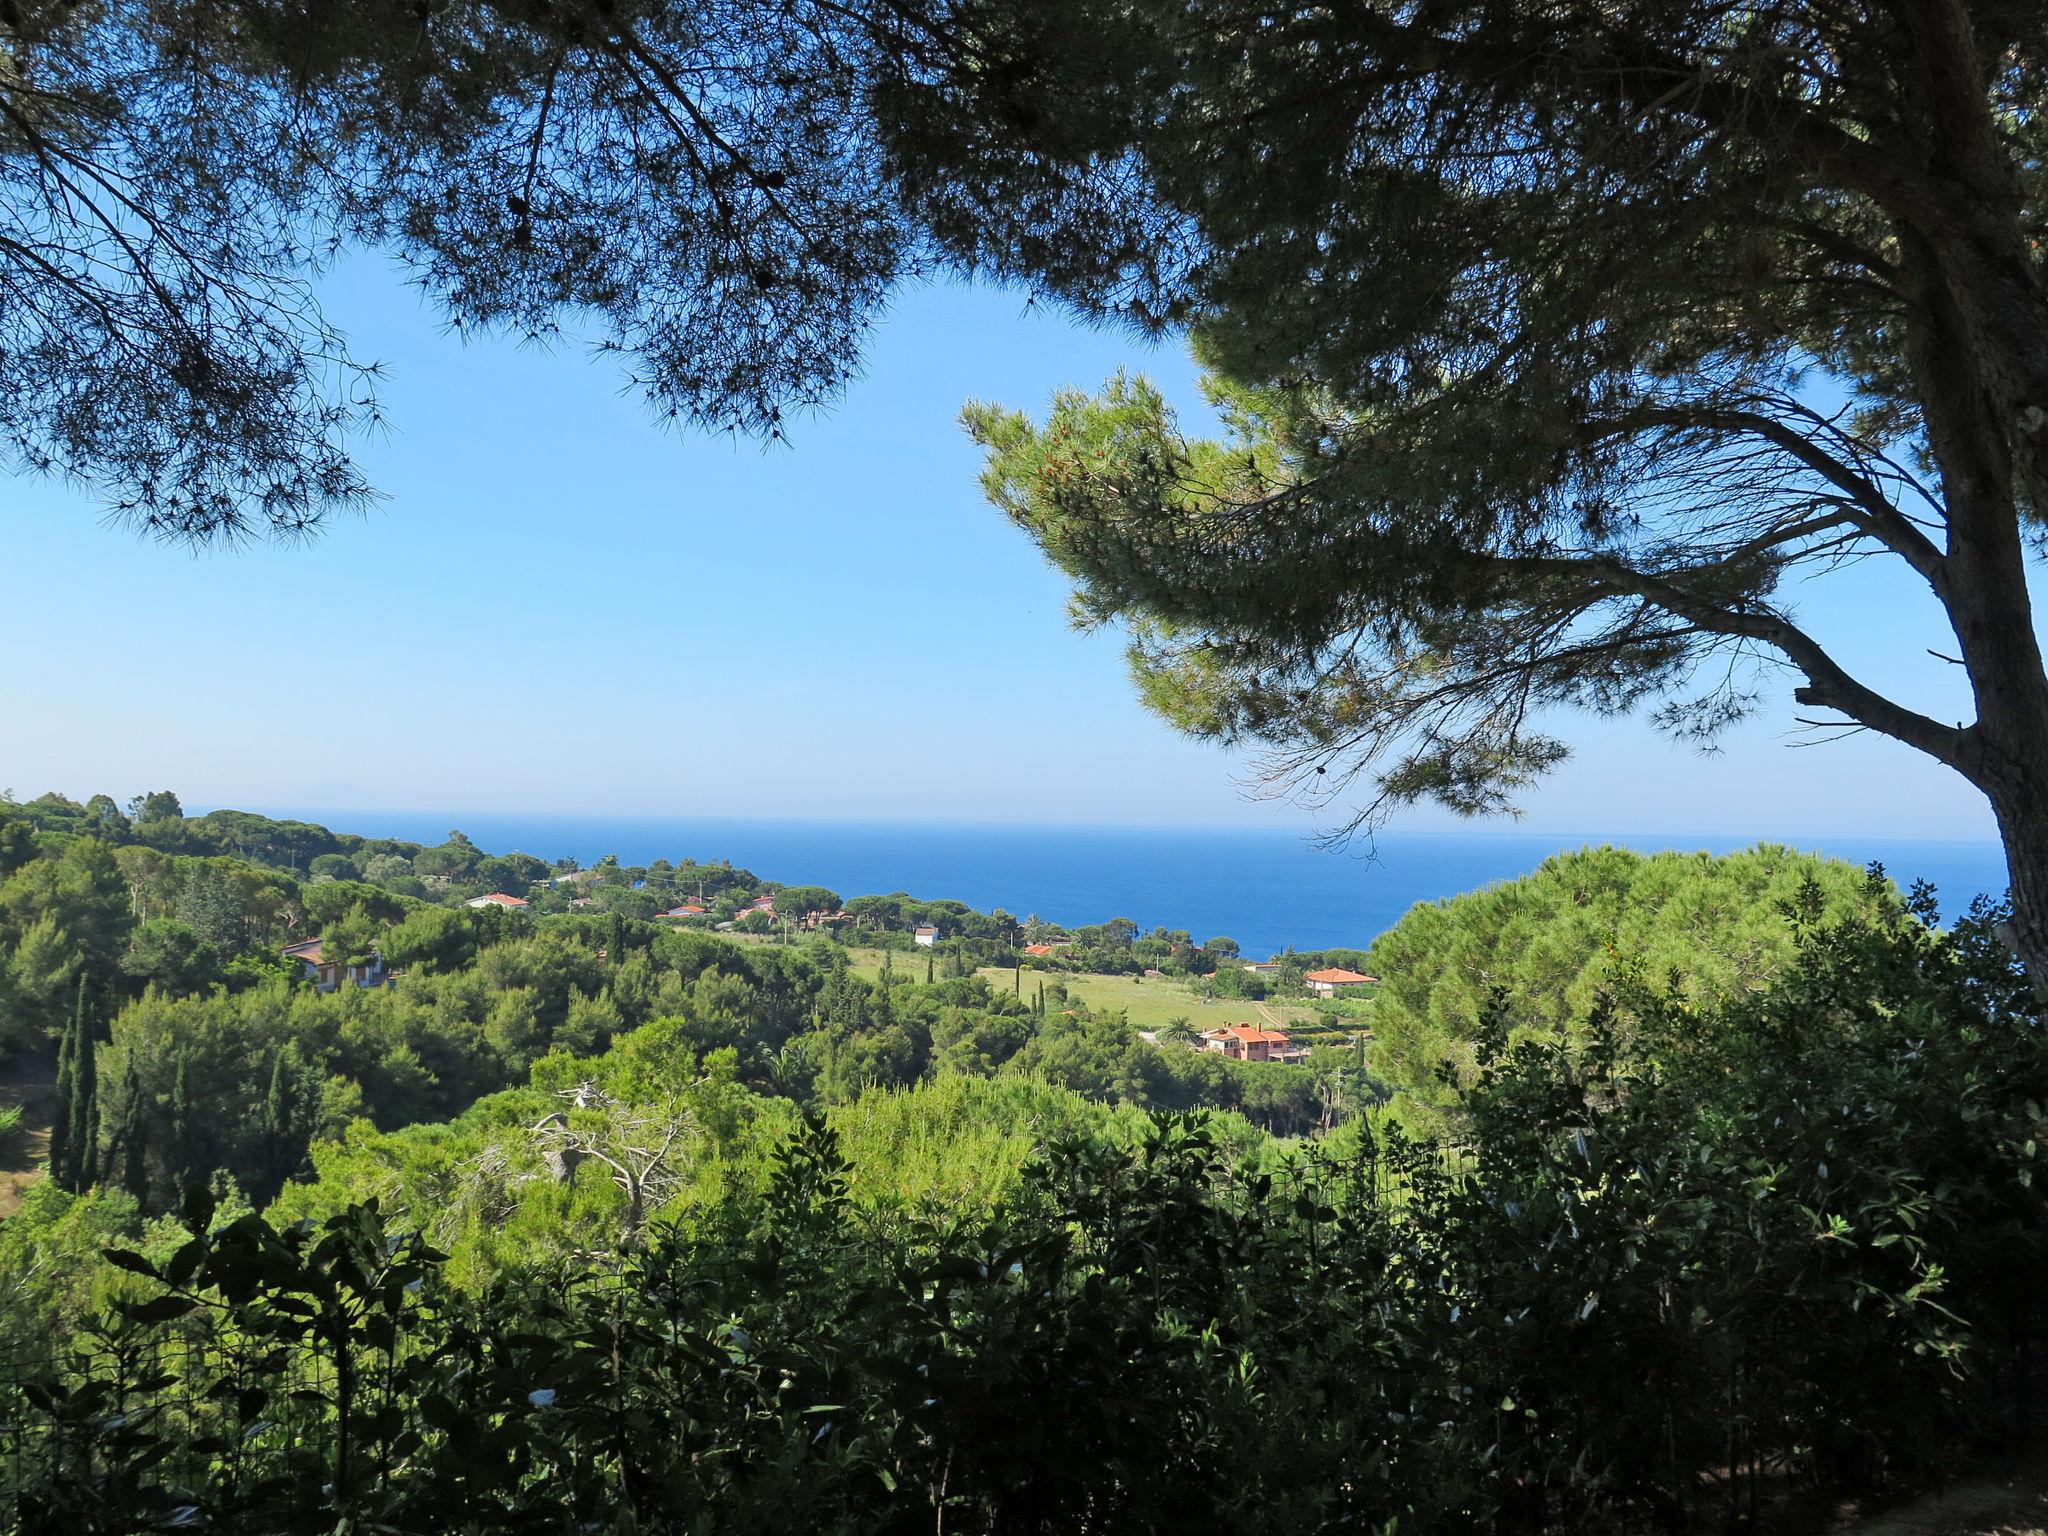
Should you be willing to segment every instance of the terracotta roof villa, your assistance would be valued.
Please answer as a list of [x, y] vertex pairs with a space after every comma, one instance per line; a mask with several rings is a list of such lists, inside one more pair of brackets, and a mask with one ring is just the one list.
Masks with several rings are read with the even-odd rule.
[[1248, 1061], [1276, 1061], [1300, 1056], [1305, 1053], [1290, 1050], [1288, 1035], [1282, 1031], [1265, 1029], [1249, 1025], [1234, 1025], [1206, 1033], [1203, 1037], [1208, 1050], [1219, 1052], [1233, 1059]]
[[464, 904], [471, 908], [480, 908], [488, 906], [497, 906], [512, 909], [524, 909], [530, 905], [526, 899], [505, 893], [500, 892], [474, 897]]

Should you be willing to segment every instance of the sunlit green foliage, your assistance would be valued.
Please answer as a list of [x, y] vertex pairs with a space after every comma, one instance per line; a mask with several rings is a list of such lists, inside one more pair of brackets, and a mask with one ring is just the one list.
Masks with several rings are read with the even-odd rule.
[[1371, 1056], [1376, 1074], [1406, 1094], [1438, 1098], [1437, 1069], [1447, 1061], [1461, 1074], [1471, 1071], [1481, 1018], [1496, 1008], [1515, 1031], [1553, 1030], [1588, 1016], [1617, 975], [1639, 974], [1696, 1003], [1765, 987], [1783, 971], [1796, 952], [1789, 904], [1814, 903], [1829, 916], [1873, 912], [1879, 897], [1864, 872], [1850, 865], [1767, 844], [1734, 855], [1643, 854], [1606, 846], [1553, 856], [1528, 876], [1436, 902], [1418, 904], [1374, 942], [1364, 966], [1382, 982], [1365, 1012], [1375, 1035]]

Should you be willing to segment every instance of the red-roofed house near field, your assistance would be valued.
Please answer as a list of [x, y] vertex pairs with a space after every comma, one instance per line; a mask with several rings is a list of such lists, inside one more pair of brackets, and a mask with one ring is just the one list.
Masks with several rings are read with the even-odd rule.
[[1344, 995], [1362, 988], [1376, 985], [1379, 978], [1342, 968], [1330, 968], [1307, 973], [1304, 980], [1309, 989], [1321, 996], [1328, 997]]
[[1264, 1029], [1248, 1025], [1235, 1025], [1204, 1033], [1205, 1049], [1219, 1052], [1233, 1059], [1253, 1062], [1302, 1060], [1306, 1051], [1290, 1047], [1288, 1034], [1281, 1031]]

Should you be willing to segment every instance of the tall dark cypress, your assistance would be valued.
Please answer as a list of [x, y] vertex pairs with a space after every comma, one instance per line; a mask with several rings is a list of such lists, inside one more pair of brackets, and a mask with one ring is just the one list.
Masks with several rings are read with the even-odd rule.
[[66, 1136], [66, 1173], [71, 1189], [83, 1192], [97, 1181], [97, 1147], [99, 1124], [96, 1069], [96, 1043], [89, 1013], [85, 983], [82, 977], [73, 1019], [71, 1051], [72, 1081]]
[[929, 986], [933, 981], [936, 956], [935, 949], [928, 949], [927, 956], [927, 971], [926, 982]]
[[[120, 1128], [115, 1139], [122, 1152], [123, 1186], [143, 1210], [147, 1210], [149, 1197], [148, 1156], [149, 1120], [144, 1092], [136, 1066], [131, 1058], [124, 1084], [124, 1110]], [[110, 1143], [109, 1156], [111, 1162], [113, 1147]]]
[[608, 927], [607, 957], [610, 964], [617, 965], [623, 960], [625, 947], [625, 925], [623, 915], [614, 911], [610, 916]]
[[73, 1065], [73, 1049], [76, 1036], [76, 1012], [60, 1035], [56, 1090], [57, 1103], [50, 1134], [48, 1161], [48, 1176], [60, 1188], [71, 1189], [69, 1173], [70, 1151], [69, 1130], [75, 1093], [75, 1073]]
[[188, 1092], [188, 1051], [181, 1045], [176, 1060], [170, 1106], [170, 1145], [166, 1150], [166, 1164], [171, 1176], [174, 1196], [182, 1193], [191, 1166], [192, 1130]]
[[263, 1110], [261, 1127], [269, 1166], [269, 1187], [280, 1188], [289, 1176], [291, 1157], [290, 1142], [293, 1122], [292, 1095], [293, 1084], [287, 1070], [285, 1050], [281, 1048], [274, 1053], [272, 1074]]

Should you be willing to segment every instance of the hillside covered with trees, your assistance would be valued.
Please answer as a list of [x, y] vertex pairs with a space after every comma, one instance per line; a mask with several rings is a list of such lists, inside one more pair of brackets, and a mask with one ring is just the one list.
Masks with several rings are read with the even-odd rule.
[[1388, 1528], [1426, 1532], [1752, 1521], [1793, 1497], [1913, 1475], [2025, 1418], [2029, 1379], [2009, 1371], [2038, 1319], [2033, 1273], [2048, 1227], [2033, 1179], [2048, 1079], [2033, 996], [1982, 913], [1944, 933], [1875, 884], [1866, 919], [1790, 914], [1792, 954], [1765, 984], [1716, 1001], [1637, 989], [1623, 1031], [1603, 1005], [1568, 1031], [1511, 1043], [1506, 1019], [1485, 1019], [1448, 1141], [1353, 1117], [1327, 1138], [1288, 1145], [1231, 1116], [1151, 1116], [1024, 1075], [956, 1073], [806, 1109], [743, 1081], [744, 1043], [710, 1044], [696, 1009], [623, 1031], [597, 1056], [542, 1055], [527, 1086], [482, 1100], [454, 1121], [383, 1133], [356, 1121], [262, 1212], [240, 1180], [217, 1175], [156, 1216], [116, 1183], [75, 1195], [48, 1184], [0, 1232], [9, 1335], [34, 1354], [0, 1395], [43, 1451], [14, 1490], [24, 1530], [135, 1531], [194, 1517], [226, 1530], [331, 1531], [337, 1514], [397, 1529], [669, 1529], [874, 1531], [932, 1524], [971, 1530]]
[[[978, 1529], [1068, 1529], [1088, 1509], [1198, 1510], [1252, 1532], [1399, 1502], [1406, 1528], [1445, 1531], [1528, 1498], [1590, 1516], [1656, 1515], [1700, 1498], [1748, 1509], [1772, 1480], [1891, 1476], [2015, 1409], [2001, 1363], [2033, 1324], [2005, 1261], [2042, 1241], [2031, 1177], [2044, 1063], [2031, 998], [1983, 912], [1944, 933], [1881, 878], [1767, 846], [1725, 858], [1570, 853], [1522, 880], [1417, 909], [1365, 951], [1284, 956], [1253, 972], [1231, 944], [1118, 921], [1072, 931], [905, 896], [847, 898], [706, 863], [583, 871], [449, 841], [439, 849], [224, 812], [188, 819], [167, 796], [0, 806], [0, 955], [11, 1053], [58, 1061], [50, 1172], [0, 1226], [0, 1310], [15, 1352], [0, 1392], [50, 1451], [16, 1489], [24, 1527], [132, 1531], [189, 1504], [225, 1529], [310, 1530], [333, 1515], [310, 1470], [362, 1517], [510, 1530], [575, 1511], [684, 1502], [736, 1530], [803, 1508], [820, 1530], [869, 1530], [938, 1516]], [[1333, 963], [1373, 967], [1377, 989], [1321, 1003], [1319, 1043], [1298, 1063], [1227, 1060], [1178, 1024], [1145, 1033], [1084, 999], [1092, 979], [1134, 973], [1243, 1004]], [[1215, 1481], [1221, 1446], [1286, 1452], [1287, 1483]], [[1016, 1469], [1065, 1455], [1065, 1434], [1093, 1436], [1090, 1468], [1022, 1494]], [[1753, 1471], [1710, 1491], [1732, 1413]], [[688, 1344], [670, 1364], [616, 1350], [651, 1329]], [[322, 991], [304, 939], [363, 973]], [[1618, 1362], [1647, 1348], [1670, 1368], [1630, 1389]], [[640, 1439], [682, 1414], [692, 1461]], [[1654, 1449], [1623, 1428], [1649, 1412], [1669, 1427]], [[509, 885], [525, 905], [467, 903]]]

